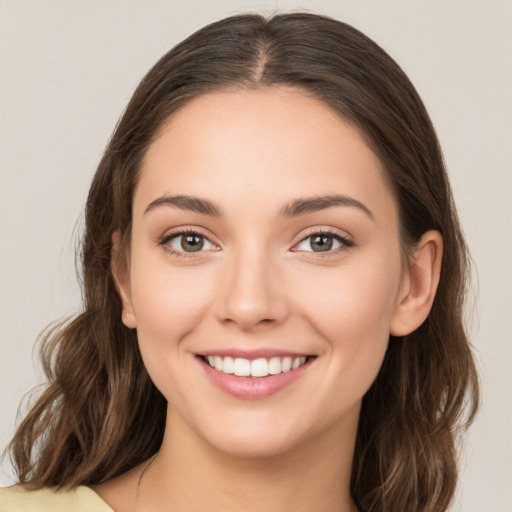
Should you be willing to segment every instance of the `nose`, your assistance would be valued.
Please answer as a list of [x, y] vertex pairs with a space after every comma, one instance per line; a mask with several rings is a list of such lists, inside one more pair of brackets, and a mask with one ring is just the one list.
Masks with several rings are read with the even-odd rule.
[[217, 317], [222, 323], [237, 325], [240, 330], [247, 331], [263, 328], [264, 326], [279, 325], [285, 320], [289, 313], [289, 307], [283, 275], [275, 261], [264, 251], [247, 250], [236, 255], [226, 263], [225, 270], [220, 277], [217, 299]]

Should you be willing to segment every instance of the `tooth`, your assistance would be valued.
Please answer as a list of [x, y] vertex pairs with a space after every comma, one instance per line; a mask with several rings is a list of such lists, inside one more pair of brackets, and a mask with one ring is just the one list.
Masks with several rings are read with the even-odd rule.
[[223, 360], [223, 362], [222, 371], [227, 374], [233, 374], [234, 372], [233, 365], [234, 367], [234, 361], [232, 357], [226, 356]]
[[272, 357], [269, 362], [268, 365], [268, 373], [272, 375], [278, 374], [281, 373], [281, 361], [279, 357]]
[[252, 361], [250, 370], [251, 376], [256, 377], [266, 377], [269, 373], [269, 365], [265, 359], [261, 358], [262, 359], [257, 359]]
[[228, 356], [224, 357], [218, 356], [206, 356], [209, 365], [213, 368], [226, 374], [233, 374], [246, 377], [250, 376], [255, 377], [265, 377], [269, 375], [274, 375], [296, 369], [300, 367], [306, 363], [308, 357], [302, 356], [293, 358], [288, 356], [286, 357], [273, 357], [268, 360], [261, 358], [251, 361], [244, 358], [235, 358]]
[[292, 358], [290, 357], [285, 357], [282, 362], [281, 365], [282, 372], [286, 372], [292, 369]]
[[241, 358], [236, 358], [234, 361], [233, 370], [235, 375], [238, 376], [249, 376], [251, 367], [250, 369], [251, 364], [249, 360]]

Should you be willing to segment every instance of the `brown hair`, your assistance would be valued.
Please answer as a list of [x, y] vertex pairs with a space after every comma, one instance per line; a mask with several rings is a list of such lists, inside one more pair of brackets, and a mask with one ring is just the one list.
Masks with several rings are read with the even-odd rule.
[[206, 26], [175, 47], [152, 68], [136, 90], [113, 135], [98, 168], [89, 193], [82, 250], [83, 311], [67, 323], [55, 327], [43, 335], [42, 360], [49, 383], [17, 431], [9, 449], [21, 482], [37, 487], [90, 484], [108, 480], [147, 459], [159, 449], [164, 430], [166, 401], [150, 380], [140, 357], [135, 331], [125, 328], [121, 321], [121, 306], [111, 272], [112, 233], [117, 230], [129, 238], [132, 198], [143, 156], [166, 120], [190, 100], [206, 92], [236, 87], [259, 87], [285, 85], [299, 88], [330, 105], [342, 118], [356, 125], [382, 162], [399, 204], [402, 247], [411, 248], [427, 230], [439, 230], [445, 240], [441, 279], [431, 313], [422, 326], [404, 339], [392, 338], [378, 377], [363, 399], [351, 481], [352, 496], [361, 511], [440, 512], [447, 509], [454, 492], [457, 474], [455, 449], [458, 431], [471, 422], [478, 403], [477, 377], [462, 319], [468, 272], [467, 251], [456, 214], [439, 144], [427, 113], [415, 89], [397, 64], [374, 42], [349, 25], [318, 15], [295, 13], [266, 18], [256, 15], [234, 16]]

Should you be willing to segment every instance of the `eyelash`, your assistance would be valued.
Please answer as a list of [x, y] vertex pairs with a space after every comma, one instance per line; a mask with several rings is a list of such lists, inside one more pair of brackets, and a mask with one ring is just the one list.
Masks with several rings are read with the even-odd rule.
[[[162, 246], [168, 251], [170, 255], [180, 257], [187, 258], [191, 258], [195, 257], [195, 253], [188, 253], [184, 251], [177, 251], [172, 248], [169, 244], [170, 241], [175, 238], [181, 236], [192, 235], [204, 238], [213, 244], [204, 234], [199, 231], [195, 230], [191, 228], [184, 228], [180, 230], [166, 234], [158, 240], [158, 245]], [[197, 252], [203, 252], [202, 250]]]
[[[327, 257], [340, 252], [351, 248], [355, 246], [355, 244], [352, 240], [333, 231], [320, 229], [313, 231], [301, 239], [295, 246], [300, 244], [310, 238], [317, 236], [324, 236], [332, 238], [340, 243], [340, 247], [333, 250], [323, 252], [307, 251], [303, 252], [310, 252], [316, 255], [316, 257]], [[298, 250], [293, 252], [299, 252]]]
[[[312, 251], [293, 251], [296, 252], [310, 252], [315, 254], [319, 257], [325, 257], [356, 246], [354, 242], [346, 237], [332, 231], [319, 229], [312, 232], [300, 240], [294, 247], [315, 236], [326, 236], [332, 238], [340, 243], [340, 247], [330, 251], [325, 251], [325, 253]], [[168, 251], [170, 255], [185, 258], [192, 258], [196, 256], [196, 254], [179, 251], [174, 250], [169, 244], [170, 241], [179, 236], [192, 235], [204, 238], [210, 243], [214, 245], [204, 234], [191, 228], [185, 228], [178, 231], [169, 233], [159, 238], [158, 243], [159, 246], [163, 246]], [[200, 253], [205, 251], [196, 251]]]

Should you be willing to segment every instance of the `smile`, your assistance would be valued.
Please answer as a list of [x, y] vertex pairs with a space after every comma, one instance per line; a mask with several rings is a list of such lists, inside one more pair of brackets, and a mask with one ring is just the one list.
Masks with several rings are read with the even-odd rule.
[[293, 371], [305, 365], [309, 358], [308, 356], [294, 357], [287, 356], [283, 357], [260, 358], [252, 360], [244, 358], [227, 356], [223, 357], [219, 356], [202, 356], [202, 359], [212, 368], [225, 374], [241, 377], [263, 378], [272, 375], [276, 375]]
[[307, 370], [315, 365], [318, 355], [284, 353], [278, 354], [276, 350], [268, 349], [250, 351], [233, 350], [228, 353], [222, 351], [223, 353], [196, 354], [196, 359], [211, 382], [222, 391], [234, 397], [245, 399], [262, 399], [279, 392], [293, 383], [301, 380]]

